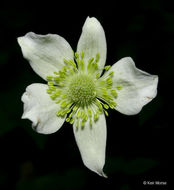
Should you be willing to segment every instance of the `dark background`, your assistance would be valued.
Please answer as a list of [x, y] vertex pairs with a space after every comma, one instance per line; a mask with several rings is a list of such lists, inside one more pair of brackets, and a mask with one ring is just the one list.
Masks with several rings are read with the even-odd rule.
[[[57, 4], [50, 1], [39, 4], [35, 2], [23, 2], [23, 6], [15, 4], [6, 5], [1, 4], [0, 11], [0, 76], [1, 80], [0, 87], [0, 190], [8, 189], [23, 190], [45, 190], [49, 189], [54, 190], [82, 190], [98, 188], [113, 189], [119, 190], [164, 189], [169, 188], [170, 181], [169, 174], [169, 169], [173, 164], [169, 162], [170, 152], [172, 152], [169, 133], [173, 123], [173, 87], [174, 57], [174, 10], [171, 1], [159, 0], [141, 0], [139, 1], [116, 1], [112, 2], [106, 1], [74, 1], [70, 3], [67, 1], [57, 1]], [[28, 63], [23, 57], [19, 46], [17, 43], [16, 38], [25, 34], [30, 31], [40, 34], [54, 33], [63, 36], [71, 45], [75, 51], [82, 27], [87, 16], [95, 16], [101, 23], [105, 30], [108, 50], [107, 55], [107, 64], [111, 65], [121, 58], [127, 56], [131, 56], [134, 60], [138, 68], [150, 73], [159, 75], [158, 95], [153, 101], [144, 107], [140, 114], [133, 116], [126, 116], [112, 110], [109, 111], [109, 116], [107, 119], [107, 127], [108, 131], [105, 171], [109, 178], [105, 179], [88, 170], [83, 164], [73, 136], [72, 126], [65, 124], [56, 134], [46, 135], [38, 134], [31, 129], [31, 122], [28, 120], [21, 120], [21, 116], [23, 111], [23, 105], [21, 101], [21, 96], [27, 86], [33, 83], [45, 83], [31, 68]], [[143, 185], [143, 181], [163, 181], [168, 183], [168, 186], [148, 185]]]

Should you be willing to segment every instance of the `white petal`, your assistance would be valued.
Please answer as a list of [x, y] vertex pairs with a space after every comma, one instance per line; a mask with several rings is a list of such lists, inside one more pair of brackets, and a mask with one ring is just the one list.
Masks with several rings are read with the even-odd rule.
[[58, 111], [59, 107], [54, 101], [52, 101], [46, 91], [47, 87], [47, 85], [37, 83], [29, 85], [26, 89], [26, 91], [22, 96], [22, 100], [24, 104], [24, 112], [22, 116], [22, 119], [28, 119], [32, 121], [32, 127], [39, 133], [48, 134], [56, 132], [63, 124], [65, 119], [56, 116], [56, 112]]
[[93, 17], [91, 18], [87, 17], [87, 18], [82, 29], [82, 33], [79, 40], [77, 48], [77, 52], [81, 52], [84, 51], [84, 60], [87, 65], [89, 58], [95, 58], [97, 53], [101, 54], [100, 55], [99, 63], [98, 64], [100, 68], [103, 68], [105, 64], [106, 58], [106, 42], [105, 33], [103, 29], [103, 28], [97, 19]]
[[74, 123], [73, 128], [76, 141], [80, 151], [83, 162], [86, 167], [102, 176], [106, 177], [106, 176], [103, 171], [103, 167], [105, 162], [105, 158], [106, 138], [106, 122], [104, 114], [101, 114], [97, 122], [93, 124], [92, 128], [90, 127], [89, 122], [88, 120], [85, 124], [84, 130], [79, 127], [78, 131], [76, 128], [76, 123]]
[[115, 100], [117, 104], [116, 109], [117, 110], [122, 113], [128, 115], [133, 115], [139, 113], [144, 105], [151, 101], [152, 99], [156, 97], [157, 92], [158, 76], [156, 75], [151, 75], [148, 73], [141, 70], [137, 69], [134, 62], [130, 57], [127, 57], [120, 60], [112, 66], [110, 70], [106, 73], [108, 74], [108, 73], [113, 71], [114, 72], [113, 81], [113, 85], [115, 86], [120, 85], [123, 87], [121, 90], [117, 90], [118, 96]]
[[53, 72], [60, 70], [63, 65], [64, 67], [63, 59], [73, 59], [73, 53], [72, 49], [69, 44], [65, 39], [60, 36], [53, 34], [42, 35], [38, 35], [32, 32], [28, 32], [25, 36], [21, 37], [18, 38], [18, 42], [21, 47], [23, 55], [27, 60], [29, 60], [31, 66], [36, 73], [44, 79], [46, 79], [46, 76], [51, 75], [53, 75]]

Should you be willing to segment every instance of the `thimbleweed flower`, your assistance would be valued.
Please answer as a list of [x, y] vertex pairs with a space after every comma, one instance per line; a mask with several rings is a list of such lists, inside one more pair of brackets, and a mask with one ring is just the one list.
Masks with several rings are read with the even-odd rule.
[[152, 100], [157, 95], [157, 89], [158, 77], [147, 73], [136, 68], [133, 60], [129, 57], [124, 58], [115, 63], [112, 67], [109, 65], [105, 66], [106, 56], [106, 42], [104, 30], [97, 19], [88, 17], [85, 22], [77, 47], [75, 54], [67, 41], [63, 38], [57, 35], [52, 34], [42, 35], [38, 35], [31, 32], [22, 37], [18, 37], [18, 42], [21, 47], [23, 55], [29, 62], [34, 71], [47, 82], [47, 85], [37, 83], [29, 85], [22, 97], [24, 105], [24, 112], [22, 116], [23, 119], [28, 119], [32, 121], [32, 127], [39, 133], [48, 134], [56, 132], [62, 126], [65, 121], [73, 125], [73, 130], [77, 144], [79, 148], [84, 164], [91, 170], [102, 176], [106, 177], [103, 171], [103, 167], [105, 162], [106, 132], [106, 124], [105, 115], [108, 116], [108, 109], [110, 108], [127, 115], [133, 115], [139, 113], [143, 106]]

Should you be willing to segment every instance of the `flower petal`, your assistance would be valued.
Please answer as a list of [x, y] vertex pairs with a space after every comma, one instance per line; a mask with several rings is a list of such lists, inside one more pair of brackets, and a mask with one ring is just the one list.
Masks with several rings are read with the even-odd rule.
[[74, 55], [72, 49], [69, 44], [65, 39], [58, 35], [52, 34], [42, 35], [38, 35], [32, 32], [28, 32], [25, 36], [21, 37], [18, 38], [18, 42], [21, 47], [23, 55], [27, 60], [29, 60], [31, 66], [36, 73], [44, 79], [46, 79], [46, 76], [51, 75], [53, 75], [53, 72], [60, 70], [63, 65], [64, 67], [64, 61], [63, 63], [64, 58], [67, 59], [73, 59]]
[[46, 91], [47, 87], [47, 85], [37, 83], [29, 85], [26, 89], [26, 91], [22, 96], [22, 100], [24, 104], [24, 112], [22, 116], [22, 119], [28, 119], [32, 121], [32, 125], [33, 129], [37, 131], [39, 133], [48, 134], [56, 132], [63, 124], [65, 119], [56, 116], [56, 113], [59, 107], [60, 106], [54, 103], [49, 96]]
[[97, 173], [102, 176], [106, 177], [106, 176], [103, 171], [103, 167], [105, 162], [105, 158], [106, 138], [106, 122], [104, 114], [101, 114], [97, 122], [94, 122], [92, 128], [91, 127], [88, 120], [85, 124], [85, 125], [84, 129], [79, 128], [77, 131], [76, 127], [76, 123], [74, 123], [73, 128], [74, 133], [76, 141], [80, 151], [84, 165], [90, 169], [91, 170]]
[[87, 18], [82, 29], [82, 33], [79, 40], [77, 47], [77, 52], [79, 52], [79, 53], [83, 51], [84, 53], [84, 61], [87, 65], [89, 59], [93, 57], [94, 59], [96, 58], [96, 54], [99, 53], [100, 57], [99, 62], [98, 64], [100, 68], [103, 68], [105, 64], [106, 58], [106, 42], [105, 33], [102, 26], [101, 25], [97, 19], [93, 17], [91, 18], [87, 17]]
[[156, 97], [157, 93], [158, 76], [156, 75], [152, 75], [137, 68], [136, 67], [134, 61], [129, 57], [125, 57], [114, 64], [111, 68], [107, 73], [107, 74], [113, 71], [114, 72], [113, 81], [113, 85], [116, 86], [122, 86], [122, 90], [117, 90], [118, 96], [115, 100], [117, 104], [116, 108], [115, 109], [124, 114], [129, 115], [133, 115], [139, 113], [144, 105], [148, 103], [154, 98]]

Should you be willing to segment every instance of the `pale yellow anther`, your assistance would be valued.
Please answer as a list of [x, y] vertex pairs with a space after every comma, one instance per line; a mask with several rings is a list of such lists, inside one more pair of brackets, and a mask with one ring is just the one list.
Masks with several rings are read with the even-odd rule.
[[76, 62], [78, 66], [78, 69], [80, 67], [79, 64], [79, 58], [76, 58]]
[[83, 121], [81, 121], [81, 129], [83, 130], [85, 126], [85, 122]]
[[73, 109], [74, 112], [76, 112], [78, 108], [77, 106], [74, 106]]
[[109, 65], [107, 66], [106, 66], [103, 68], [107, 71], [112, 67]]
[[84, 66], [84, 62], [81, 58], [80, 63], [80, 70], [82, 70], [83, 71], [85, 67]]
[[109, 115], [107, 111], [105, 109], [104, 111], [106, 116], [108, 116]]
[[66, 118], [66, 122], [70, 122], [70, 118], [68, 118], [70, 117]]
[[95, 62], [98, 63], [100, 58], [99, 52], [98, 54], [97, 52]]
[[79, 58], [79, 56], [78, 52], [75, 52], [75, 57], [78, 58]]
[[81, 51], [81, 59], [85, 58], [84, 57], [84, 51]]
[[69, 115], [70, 119], [74, 113], [72, 111]]
[[47, 76], [46, 78], [48, 81], [53, 79], [53, 76]]
[[92, 119], [90, 119], [90, 127], [92, 130]]
[[88, 61], [88, 64], [91, 64], [94, 60], [93, 56], [92, 59], [91, 57]]
[[54, 72], [55, 75], [58, 75], [58, 72]]
[[90, 118], [92, 116], [92, 112], [90, 108], [88, 108], [88, 114]]
[[76, 65], [72, 59], [70, 59], [69, 62], [73, 67], [74, 68], [76, 68]]
[[60, 111], [56, 111], [58, 112], [56, 113], [58, 117], [59, 116], [61, 115], [61, 110], [58, 110]]
[[82, 110], [80, 113], [80, 118], [83, 119], [84, 119], [85, 114]]
[[122, 86], [116, 86], [117, 90], [121, 90], [122, 88]]
[[110, 91], [112, 95], [116, 98], [117, 97], [117, 93], [115, 89], [111, 89]]
[[110, 72], [109, 75], [112, 76], [114, 75], [114, 72]]
[[98, 79], [100, 77], [100, 73], [97, 73], [96, 75], [96, 79]]
[[52, 93], [52, 90], [51, 89], [47, 89], [47, 93], [50, 94]]
[[64, 58], [64, 63], [67, 63], [65, 64], [70, 65], [69, 61], [68, 60]]
[[109, 109], [109, 106], [107, 104], [103, 104], [103, 105], [105, 109]]
[[54, 84], [54, 82], [48, 82], [48, 86], [53, 86]]
[[96, 122], [98, 120], [99, 116], [97, 113], [94, 115], [94, 121]]
[[57, 102], [56, 100], [56, 104], [58, 104], [62, 101], [61, 100], [60, 98]]
[[54, 86], [49, 86], [49, 88], [51, 91], [55, 91], [56, 89], [56, 87]]
[[62, 101], [60, 105], [61, 105], [61, 108], [65, 108], [67, 105], [67, 103], [65, 99], [64, 101]]
[[103, 109], [102, 105], [98, 99], [96, 101], [97, 106], [101, 109]]
[[74, 118], [71, 118], [70, 123], [71, 124], [75, 123], [74, 122]]

